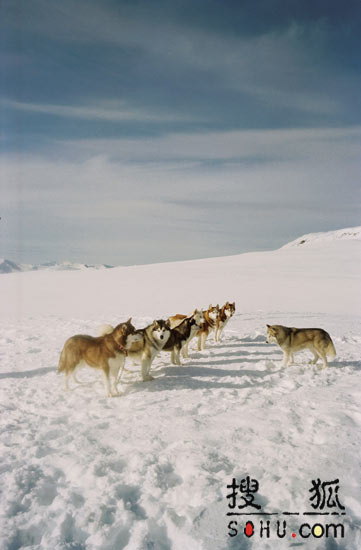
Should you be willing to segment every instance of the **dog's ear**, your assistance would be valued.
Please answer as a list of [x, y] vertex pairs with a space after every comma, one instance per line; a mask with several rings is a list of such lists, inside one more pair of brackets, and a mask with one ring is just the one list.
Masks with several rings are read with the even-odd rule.
[[129, 324], [131, 323], [132, 317], [130, 317], [127, 321], [126, 323]]
[[271, 328], [272, 327], [268, 324], [266, 324], [267, 328]]
[[219, 304], [217, 304], [216, 307], [216, 309], [219, 309]]
[[211, 309], [212, 308], [212, 304], [209, 304], [208, 309]]

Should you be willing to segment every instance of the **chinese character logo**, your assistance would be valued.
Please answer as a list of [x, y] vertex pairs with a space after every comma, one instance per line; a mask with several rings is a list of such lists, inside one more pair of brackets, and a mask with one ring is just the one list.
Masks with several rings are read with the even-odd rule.
[[339, 487], [339, 479], [327, 482], [322, 482], [319, 478], [316, 480], [312, 480], [312, 486], [309, 491], [312, 495], [309, 500], [311, 501], [311, 506], [315, 509], [322, 510], [326, 507], [327, 508], [337, 508], [341, 510], [345, 510], [345, 507], [340, 503], [338, 495]]
[[254, 502], [254, 493], [258, 492], [259, 485], [258, 481], [247, 476], [246, 478], [242, 479], [239, 485], [234, 477], [230, 485], [227, 485], [227, 489], [232, 489], [231, 493], [227, 495], [227, 499], [229, 499], [228, 507], [232, 509], [236, 508], [243, 509], [247, 507], [251, 507], [258, 510], [262, 507]]

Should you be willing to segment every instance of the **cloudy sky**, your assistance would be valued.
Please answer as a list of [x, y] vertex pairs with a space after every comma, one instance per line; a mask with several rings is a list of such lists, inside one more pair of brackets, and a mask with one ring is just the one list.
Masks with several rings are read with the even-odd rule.
[[361, 124], [361, 3], [357, 0], [78, 0], [0, 0], [0, 87], [1, 153], [0, 256], [33, 263], [49, 260], [134, 264], [225, 255], [276, 248], [304, 233], [329, 230], [360, 224]]

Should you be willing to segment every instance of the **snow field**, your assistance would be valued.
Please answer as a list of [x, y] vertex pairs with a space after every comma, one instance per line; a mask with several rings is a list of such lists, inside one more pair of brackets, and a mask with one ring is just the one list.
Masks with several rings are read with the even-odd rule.
[[[360, 479], [361, 418], [360, 354], [361, 334], [361, 252], [359, 227], [336, 232], [304, 236], [280, 250], [185, 262], [84, 271], [44, 271], [4, 274], [0, 277], [1, 306], [0, 315], [0, 550], [283, 550], [297, 547], [314, 550], [356, 550], [361, 547], [361, 508]], [[236, 303], [236, 314], [227, 325], [222, 343], [214, 344], [212, 335], [204, 352], [193, 351], [181, 366], [170, 365], [170, 353], [161, 353], [152, 365], [153, 382], [141, 382], [140, 369], [127, 360], [118, 398], [106, 398], [101, 375], [88, 368], [78, 373], [82, 383], [65, 393], [63, 376], [56, 373], [60, 352], [67, 337], [80, 333], [95, 334], [101, 324], [116, 324], [132, 316], [137, 329], [154, 320], [229, 300]], [[340, 519], [345, 529], [345, 538], [290, 538], [304, 519], [290, 516], [286, 538], [246, 538], [241, 532], [234, 538], [228, 537], [228, 483], [249, 476], [260, 483], [254, 500], [267, 512], [308, 512], [311, 480], [339, 480], [339, 496], [347, 514]], [[313, 356], [308, 352], [295, 354], [296, 365], [281, 369], [282, 353], [275, 345], [265, 344], [266, 323], [300, 327], [322, 327], [330, 333], [338, 355], [325, 370], [307, 363]], [[328, 518], [318, 517], [312, 521], [324, 524]]]
[[[2, 549], [13, 550], [21, 548], [42, 549], [195, 549], [258, 548], [261, 541], [227, 536], [227, 486], [233, 478], [256, 477], [260, 486], [255, 500], [267, 511], [302, 511], [307, 509], [311, 479], [340, 479], [341, 500], [348, 510], [344, 522], [346, 534], [339, 548], [356, 548], [361, 545], [359, 530], [361, 512], [359, 484], [360, 415], [359, 346], [361, 341], [360, 318], [298, 313], [250, 314], [237, 312], [227, 326], [222, 343], [214, 344], [212, 335], [204, 352], [191, 351], [191, 357], [180, 366], [170, 365], [170, 353], [161, 353], [153, 363], [154, 382], [140, 381], [140, 369], [128, 360], [120, 388], [120, 398], [105, 398], [102, 377], [88, 368], [79, 373], [82, 384], [65, 393], [63, 376], [56, 374], [59, 353], [66, 338], [75, 333], [95, 333], [101, 320], [63, 319], [55, 316], [33, 317], [19, 327], [14, 323], [2, 323], [1, 338], [1, 487], [6, 489], [2, 496]], [[338, 356], [325, 370], [306, 364], [312, 355], [307, 352], [296, 354], [297, 365], [281, 369], [282, 352], [275, 346], [265, 344], [265, 323], [287, 323], [297, 326], [322, 326], [331, 333]], [[290, 537], [286, 540], [263, 541], [262, 548], [290, 548]], [[326, 542], [306, 540], [304, 548], [327, 548]], [[137, 317], [132, 320], [137, 327], [149, 323], [149, 317]]]

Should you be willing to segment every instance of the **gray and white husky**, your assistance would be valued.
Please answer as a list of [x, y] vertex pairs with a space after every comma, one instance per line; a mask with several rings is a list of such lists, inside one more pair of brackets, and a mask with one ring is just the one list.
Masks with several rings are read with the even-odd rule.
[[323, 362], [323, 368], [327, 367], [327, 355], [329, 355], [331, 360], [335, 358], [336, 352], [334, 345], [330, 336], [325, 330], [318, 328], [307, 328], [299, 329], [292, 327], [287, 327], [280, 325], [267, 325], [267, 337], [266, 342], [270, 343], [274, 342], [281, 348], [284, 354], [283, 367], [287, 366], [290, 360], [293, 362], [293, 353], [307, 348], [313, 352], [314, 357], [310, 364], [316, 364], [320, 357]]

